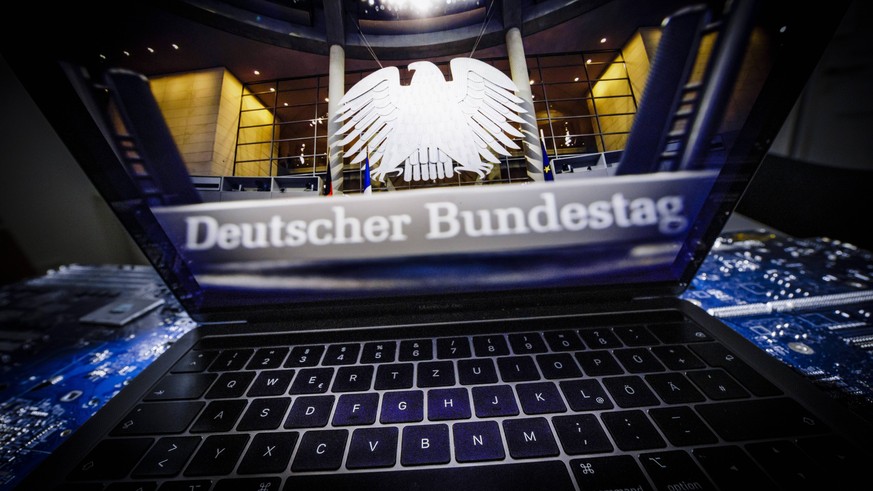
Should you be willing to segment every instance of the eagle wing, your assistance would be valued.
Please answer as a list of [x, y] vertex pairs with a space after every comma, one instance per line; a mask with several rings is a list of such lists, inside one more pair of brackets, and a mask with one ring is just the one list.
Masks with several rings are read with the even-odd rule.
[[527, 112], [521, 105], [524, 101], [516, 96], [517, 87], [513, 81], [501, 71], [486, 63], [472, 58], [457, 58], [450, 61], [455, 97], [463, 112], [468, 126], [472, 132], [476, 152], [484, 159], [492, 163], [500, 163], [495, 154], [510, 156], [509, 149], [517, 150], [521, 148], [513, 141], [511, 137], [522, 138], [523, 134], [511, 123], [522, 125], [529, 124], [518, 115]]
[[332, 147], [343, 147], [353, 142], [355, 143], [346, 151], [352, 157], [350, 163], [361, 162], [370, 154], [370, 164], [374, 166], [384, 153], [385, 142], [395, 128], [400, 110], [400, 91], [399, 70], [395, 67], [385, 67], [367, 76], [357, 83], [344, 95], [334, 116], [337, 122], [342, 125], [337, 134], [346, 135], [343, 139], [333, 143]]

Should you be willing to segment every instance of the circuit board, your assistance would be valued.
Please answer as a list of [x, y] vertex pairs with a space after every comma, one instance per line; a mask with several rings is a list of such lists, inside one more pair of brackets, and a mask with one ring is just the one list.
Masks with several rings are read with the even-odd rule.
[[137, 266], [88, 266], [72, 265], [39, 277], [0, 289], [0, 489], [11, 489], [47, 455], [194, 324], [178, 305], [153, 268]]
[[801, 239], [769, 233], [743, 232], [723, 235], [719, 238], [683, 297], [700, 305], [758, 346], [812, 380], [832, 396], [842, 400], [867, 419], [873, 420], [873, 279], [873, 254], [849, 244], [823, 238]]

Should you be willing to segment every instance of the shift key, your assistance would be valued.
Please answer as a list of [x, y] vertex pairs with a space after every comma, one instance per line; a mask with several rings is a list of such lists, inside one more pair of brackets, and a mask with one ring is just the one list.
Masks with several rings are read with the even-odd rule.
[[801, 435], [810, 435], [822, 433], [828, 430], [822, 422], [792, 399], [781, 397], [780, 398], [749, 400], [703, 404], [695, 406], [698, 412], [722, 438], [728, 441], [737, 441], [762, 438], [777, 438]]

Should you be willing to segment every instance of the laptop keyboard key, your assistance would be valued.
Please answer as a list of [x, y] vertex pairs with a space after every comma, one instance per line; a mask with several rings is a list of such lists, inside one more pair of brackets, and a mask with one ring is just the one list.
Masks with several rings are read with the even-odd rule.
[[542, 417], [532, 417], [534, 418], [505, 419], [502, 424], [510, 455], [516, 459], [534, 458], [556, 456], [559, 452], [555, 439], [547, 420]]
[[613, 332], [618, 336], [625, 345], [634, 347], [645, 346], [650, 346], [660, 344], [659, 340], [644, 326], [622, 326], [613, 328]]
[[652, 479], [657, 489], [692, 489], [697, 490], [714, 489], [712, 484], [688, 453], [681, 450], [671, 451], [646, 453], [639, 455], [639, 460]]
[[433, 362], [423, 362], [418, 364], [417, 386], [421, 388], [443, 387], [455, 385], [456, 378], [455, 377], [454, 365], [452, 361], [435, 361]]
[[254, 353], [254, 349], [234, 349], [222, 351], [214, 362], [209, 366], [209, 371], [226, 371], [241, 370], [243, 368]]
[[585, 347], [578, 335], [575, 331], [567, 330], [563, 331], [549, 331], [544, 334], [545, 340], [552, 351], [560, 352], [565, 351], [580, 351], [585, 349]]
[[623, 347], [623, 345], [617, 336], [610, 329], [579, 329], [579, 334], [582, 339], [589, 348], [595, 350], [615, 348]]
[[448, 359], [469, 358], [471, 355], [471, 350], [468, 338], [464, 336], [460, 337], [440, 338], [436, 339], [436, 353], [438, 359]]
[[602, 379], [603, 383], [614, 401], [617, 405], [623, 408], [627, 408], [656, 405], [661, 403], [644, 381], [639, 376], [623, 376]]
[[247, 364], [246, 369], [250, 370], [273, 369], [279, 368], [289, 352], [289, 348], [261, 348], [256, 351], [254, 355]]
[[471, 418], [471, 408], [469, 399], [469, 395], [466, 388], [451, 388], [447, 389], [434, 389], [427, 392], [427, 409], [428, 419], [432, 421], [467, 419]]
[[666, 446], [665, 442], [651, 422], [641, 410], [623, 411], [601, 413], [601, 419], [618, 447], [622, 450], [637, 450], [661, 448]]
[[340, 367], [337, 371], [331, 391], [336, 392], [360, 392], [369, 390], [372, 384], [374, 369], [374, 365], [358, 365], [360, 366]]
[[239, 398], [245, 393], [255, 376], [257, 372], [248, 371], [243, 372], [227, 372], [222, 374], [205, 395], [206, 399], [231, 398]]
[[789, 441], [782, 440], [776, 441], [747, 444], [746, 449], [776, 481], [786, 489], [826, 489], [834, 482], [826, 480], [826, 468], [810, 458], [796, 445]]
[[548, 351], [543, 339], [539, 333], [524, 333], [520, 334], [509, 334], [508, 338], [514, 354], [519, 355], [526, 354], [543, 353]]
[[285, 364], [285, 368], [315, 367], [320, 361], [321, 357], [325, 351], [325, 347], [320, 345], [314, 346], [296, 346], [292, 348], [289, 356]]
[[424, 396], [422, 391], [418, 390], [405, 391], [387, 392], [383, 394], [380, 422], [389, 424], [396, 423], [400, 423], [419, 422], [423, 420], [424, 408]]
[[242, 412], [246, 405], [247, 401], [243, 399], [212, 401], [207, 405], [206, 409], [202, 412], [189, 431], [193, 433], [208, 432], [222, 432], [231, 430]]
[[322, 430], [308, 431], [302, 436], [298, 450], [290, 469], [295, 472], [312, 471], [338, 470], [341, 466], [349, 431], [344, 429], [337, 430]]
[[194, 351], [190, 351], [184, 355], [181, 359], [174, 364], [170, 371], [171, 373], [202, 372], [213, 362], [218, 355], [218, 351], [203, 351], [198, 350]]
[[358, 428], [352, 434], [346, 465], [347, 469], [360, 469], [390, 467], [395, 466], [399, 432], [396, 427], [376, 427], [372, 428]]
[[626, 349], [615, 350], [613, 354], [616, 358], [629, 373], [662, 372], [665, 368], [647, 348], [630, 348]]
[[213, 435], [206, 438], [194, 456], [184, 472], [185, 476], [195, 476], [227, 475], [233, 470], [249, 439], [249, 434], [232, 434], [230, 435]]
[[335, 344], [328, 346], [326, 352], [322, 361], [322, 365], [330, 366], [333, 365], [350, 365], [357, 362], [359, 353], [361, 348], [360, 344], [356, 343], [346, 343], [342, 344]]
[[294, 447], [299, 435], [295, 430], [286, 432], [273, 432], [256, 434], [241, 461], [237, 473], [244, 474], [279, 473], [287, 469]]
[[571, 355], [567, 353], [558, 353], [554, 354], [548, 354], [536, 355], [536, 360], [541, 371], [544, 377], [550, 380], [582, 377], [582, 373], [578, 366]]
[[539, 372], [532, 357], [528, 356], [512, 356], [508, 357], [502, 357], [497, 359], [497, 364], [501, 377], [504, 382], [512, 382], [535, 381], [540, 379]]
[[392, 364], [379, 365], [376, 372], [374, 387], [377, 390], [392, 390], [412, 388], [414, 379], [414, 365], [411, 363], [398, 363]]
[[284, 427], [288, 429], [293, 428], [308, 428], [323, 427], [327, 425], [329, 418], [335, 399], [335, 395], [325, 395], [323, 396], [302, 396], [297, 398], [293, 401], [291, 409], [285, 422]]
[[399, 350], [398, 361], [418, 361], [431, 360], [433, 357], [433, 343], [431, 339], [422, 339], [420, 340], [407, 340], [401, 341]]
[[538, 382], [536, 383], [525, 383], [519, 384], [515, 387], [521, 407], [525, 414], [534, 415], [552, 413], [560, 413], [568, 411], [566, 407], [556, 385], [552, 382]]
[[[269, 491], [273, 489], [279, 489], [281, 482], [281, 478], [277, 477], [254, 477], [250, 478], [232, 478], [219, 480], [211, 491]], [[196, 491], [196, 488], [191, 488]]]
[[717, 437], [705, 424], [695, 412], [687, 406], [656, 408], [649, 410], [649, 415], [655, 422], [662, 432], [673, 445], [682, 446], [712, 444], [717, 442]]
[[293, 382], [289, 392], [291, 394], [312, 394], [325, 393], [329, 389], [331, 380], [334, 372], [334, 368], [306, 368], [300, 370]]
[[116, 436], [121, 436], [180, 433], [186, 429], [204, 406], [205, 402], [197, 401], [186, 401], [182, 402], [160, 402], [139, 404], [112, 430], [111, 435]]
[[476, 336], [472, 339], [475, 355], [479, 357], [500, 356], [504, 356], [509, 354], [509, 348], [505, 338], [501, 335], [484, 335], [482, 336]]
[[722, 400], [744, 398], [748, 398], [749, 394], [745, 389], [725, 372], [720, 369], [710, 369], [708, 370], [703, 370], [688, 372], [687, 376], [710, 398], [716, 400]]
[[154, 440], [150, 438], [126, 438], [124, 439], [111, 439], [102, 441], [92, 450], [85, 457], [72, 471], [69, 478], [75, 480], [119, 479], [126, 476], [152, 444]]
[[457, 368], [459, 381], [461, 385], [473, 385], [492, 384], [498, 381], [497, 373], [492, 359], [488, 358], [476, 358], [472, 359], [459, 360]]
[[614, 407], [612, 402], [600, 384], [596, 379], [579, 379], [559, 382], [559, 386], [572, 410], [577, 411], [587, 411], [609, 409]]
[[149, 392], [143, 399], [147, 401], [170, 400], [184, 400], [200, 398], [209, 388], [216, 379], [217, 375], [213, 373], [182, 373], [180, 374], [172, 374], [164, 376]]
[[576, 352], [575, 356], [585, 374], [592, 377], [599, 376], [621, 375], [624, 371], [610, 352], [601, 350], [602, 351], [596, 351]]
[[477, 421], [479, 422], [455, 423], [452, 427], [455, 457], [458, 462], [476, 462], [502, 460], [506, 457], [498, 423], [494, 421]]
[[370, 342], [363, 345], [360, 362], [363, 363], [389, 363], [394, 362], [397, 348], [397, 343], [394, 341], [381, 341], [377, 342]]
[[507, 385], [491, 385], [487, 386], [472, 387], [472, 395], [476, 416], [480, 418], [508, 416], [514, 416], [519, 414], [519, 410], [511, 386]]
[[246, 396], [253, 397], [276, 396], [285, 394], [290, 385], [295, 373], [291, 368], [287, 370], [268, 370], [260, 372], [252, 384]]
[[650, 349], [670, 370], [685, 370], [705, 368], [705, 364], [685, 346], [677, 345], [672, 346], [655, 346]]
[[169, 437], [161, 438], [148, 452], [133, 471], [132, 476], [139, 479], [145, 478], [170, 477], [178, 475], [201, 441], [201, 437], [193, 436], [184, 437]]
[[334, 426], [369, 425], [375, 423], [377, 413], [379, 404], [379, 394], [371, 393], [344, 394], [339, 397], [332, 422]]
[[751, 367], [737, 357], [721, 344], [715, 343], [690, 344], [691, 350], [710, 366], [724, 369], [747, 388], [752, 393], [759, 396], [769, 396], [782, 394], [781, 390], [766, 379]]
[[582, 414], [580, 415], [554, 416], [552, 420], [563, 449], [567, 454], [574, 455], [609, 452], [613, 451], [613, 446], [594, 414]]
[[401, 465], [408, 466], [435, 464], [444, 464], [450, 461], [451, 452], [448, 426], [444, 424], [407, 426], [403, 428], [401, 446]]
[[694, 449], [692, 453], [704, 469], [720, 489], [776, 489], [775, 484], [753, 461], [750, 457], [737, 446], [720, 446]]
[[651, 491], [652, 489], [633, 457], [629, 455], [574, 459], [570, 460], [570, 466], [575, 476], [580, 488], [584, 490], [621, 489], [644, 491]]
[[818, 419], [793, 400], [786, 398], [762, 399], [722, 402], [696, 405], [695, 408], [707, 423], [723, 438], [729, 442], [765, 438], [781, 438], [800, 435], [807, 436], [824, 433], [827, 429]]
[[242, 418], [237, 428], [242, 431], [259, 430], [272, 430], [278, 428], [283, 420], [291, 401], [291, 397], [279, 397], [275, 398], [259, 398], [252, 401]]
[[701, 402], [706, 399], [682, 373], [674, 372], [668, 373], [661, 373], [646, 375], [645, 379], [652, 388], [662, 400], [668, 404], [677, 404], [697, 402]]

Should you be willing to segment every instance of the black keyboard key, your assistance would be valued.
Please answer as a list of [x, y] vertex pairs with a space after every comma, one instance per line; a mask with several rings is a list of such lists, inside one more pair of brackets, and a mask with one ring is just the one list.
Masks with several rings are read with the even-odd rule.
[[232, 350], [226, 350], [222, 351], [213, 363], [209, 366], [209, 371], [226, 371], [241, 370], [243, 368], [254, 353], [254, 349], [234, 349]]
[[576, 459], [570, 460], [570, 466], [581, 489], [588, 490], [625, 489], [639, 491], [651, 491], [652, 489], [633, 457], [628, 455], [620, 455], [618, 456], [611, 456]]
[[603, 328], [604, 329], [583, 329], [579, 330], [579, 334], [582, 339], [589, 348], [595, 350], [617, 348], [624, 346], [615, 334], [611, 330]]
[[118, 479], [125, 477], [154, 442], [152, 438], [127, 438], [123, 439], [108, 439], [100, 442], [80, 461], [68, 477], [73, 480], [85, 480]]
[[707, 423], [723, 438], [728, 441], [736, 441], [766, 438], [779, 438], [802, 435], [807, 436], [824, 433], [827, 429], [823, 423], [792, 399], [783, 398], [721, 402], [698, 405], [694, 407]]
[[171, 369], [170, 373], [203, 372], [213, 362], [218, 355], [218, 351], [190, 351], [177, 361]]
[[257, 373], [250, 371], [244, 372], [226, 372], [222, 374], [205, 395], [206, 399], [231, 398], [238, 398], [243, 396]]
[[291, 467], [294, 472], [336, 470], [340, 468], [348, 437], [348, 430], [341, 429], [339, 430], [326, 430], [308, 431], [302, 435], [299, 447]]
[[514, 354], [519, 355], [525, 354], [544, 353], [548, 350], [542, 337], [539, 333], [520, 333], [518, 334], [509, 334], [508, 336], [509, 342]]
[[399, 432], [396, 427], [376, 427], [372, 428], [358, 428], [352, 434], [346, 465], [347, 469], [363, 469], [389, 467], [395, 466]]
[[429, 425], [421, 425], [407, 426], [403, 428], [401, 447], [401, 465], [408, 466], [435, 464], [444, 464], [450, 462], [450, 447], [449, 430], [447, 424], [431, 424]]
[[329, 389], [334, 370], [333, 368], [306, 368], [300, 370], [296, 376], [289, 391], [290, 394], [312, 394], [325, 393]]
[[458, 462], [476, 462], [501, 460], [506, 457], [498, 423], [494, 421], [479, 421], [477, 422], [457, 423], [452, 426], [455, 457]]
[[420, 340], [407, 340], [401, 341], [399, 350], [398, 361], [418, 361], [431, 360], [433, 357], [433, 341], [430, 339], [422, 339]]
[[519, 414], [519, 410], [511, 386], [507, 385], [491, 385], [487, 386], [472, 387], [472, 394], [475, 411], [477, 417], [481, 418], [505, 416], [514, 416]]
[[603, 383], [615, 403], [622, 408], [627, 408], [657, 405], [661, 403], [655, 395], [643, 380], [643, 379], [637, 376], [623, 376], [602, 379]]
[[568, 454], [573, 455], [612, 452], [613, 446], [594, 414], [581, 414], [579, 415], [553, 416], [552, 421], [564, 451]]
[[289, 352], [289, 348], [277, 348], [264, 348], [258, 349], [248, 363], [245, 369], [252, 370], [258, 370], [275, 369], [280, 367], [287, 356]]
[[649, 350], [645, 348], [631, 348], [616, 350], [612, 353], [625, 369], [628, 373], [636, 373], [659, 372], [665, 371], [665, 367], [661, 364]]
[[577, 411], [590, 411], [595, 410], [610, 409], [614, 407], [612, 402], [599, 382], [595, 379], [579, 379], [559, 382], [559, 386], [572, 410]]
[[205, 476], [230, 474], [238, 461], [249, 439], [249, 434], [233, 434], [231, 435], [213, 435], [206, 438], [184, 471], [184, 476]]
[[472, 339], [475, 355], [479, 357], [500, 356], [504, 356], [509, 354], [509, 348], [505, 338], [501, 335], [483, 335], [481, 336], [476, 336]]
[[200, 479], [196, 480], [191, 480], [169, 481], [162, 483], [158, 491], [198, 491], [209, 490], [212, 485], [212, 481], [207, 479]]
[[660, 342], [645, 326], [622, 326], [613, 328], [613, 333], [616, 334], [625, 345], [634, 347], [645, 346], [650, 346], [660, 344]]
[[308, 428], [323, 427], [327, 425], [335, 399], [335, 395], [325, 395], [321, 396], [301, 396], [296, 398], [293, 402], [284, 425], [285, 429], [296, 428]]
[[54, 489], [54, 491], [89, 491], [93, 489], [95, 491], [157, 491], [157, 482], [151, 481], [132, 481], [130, 482], [114, 482], [103, 488], [101, 484], [89, 484], [81, 483], [72, 487], [62, 486]]
[[140, 479], [177, 476], [202, 440], [197, 436], [186, 436], [184, 437], [167, 437], [159, 439], [143, 458], [132, 472], [132, 477]]
[[293, 369], [285, 370], [267, 370], [259, 373], [250, 387], [247, 396], [252, 397], [277, 396], [285, 394], [287, 392], [295, 373]]
[[354, 491], [384, 489], [407, 489], [421, 491], [474, 491], [489, 490], [514, 491], [575, 491], [565, 464], [559, 461], [543, 461], [532, 463], [514, 463], [491, 465], [462, 466], [447, 468], [406, 469], [401, 471], [340, 473], [324, 475], [292, 475], [287, 478], [286, 489], [322, 489], [334, 491]]
[[674, 445], [681, 446], [712, 444], [717, 442], [717, 437], [691, 408], [683, 406], [664, 408], [654, 408], [649, 411], [649, 415], [669, 441]]
[[834, 481], [825, 478], [833, 478], [831, 471], [826, 469], [817, 462], [808, 457], [799, 447], [792, 442], [783, 440], [747, 444], [746, 449], [752, 456], [778, 484], [787, 489], [827, 489]]
[[761, 396], [782, 395], [781, 390], [723, 346], [717, 343], [700, 343], [690, 345], [691, 350], [710, 366], [723, 368], [755, 395]]
[[316, 345], [314, 346], [296, 346], [292, 348], [289, 356], [285, 364], [285, 368], [313, 367], [318, 365], [325, 350], [325, 347], [321, 345]]
[[749, 398], [749, 393], [737, 382], [721, 369], [710, 369], [708, 370], [700, 370], [687, 373], [688, 378], [694, 382], [709, 398], [716, 400], [721, 400], [745, 398]]
[[380, 415], [380, 422], [389, 424], [394, 423], [402, 423], [419, 422], [423, 420], [424, 414], [424, 396], [422, 391], [418, 390], [387, 392], [382, 395], [382, 407]]
[[375, 423], [377, 413], [379, 405], [379, 395], [376, 393], [356, 393], [354, 394], [344, 394], [339, 397], [332, 422], [334, 426], [369, 425]]
[[180, 433], [186, 429], [204, 406], [205, 402], [197, 401], [186, 401], [182, 402], [166, 402], [146, 403], [137, 405], [110, 433], [114, 436], [121, 436]]
[[360, 392], [369, 390], [373, 381], [374, 365], [358, 365], [360, 366], [341, 367], [337, 370], [331, 391], [335, 392]]
[[552, 382], [537, 382], [535, 383], [525, 383], [519, 384], [515, 387], [522, 410], [525, 414], [532, 415], [567, 412], [566, 407], [556, 385]]
[[469, 340], [465, 335], [461, 337], [439, 338], [436, 341], [436, 354], [438, 359], [448, 359], [469, 358], [471, 355], [471, 350]]
[[194, 433], [205, 432], [225, 432], [232, 429], [246, 405], [246, 400], [239, 399], [233, 400], [222, 400], [210, 402], [191, 427], [190, 432]]
[[609, 351], [598, 351], [576, 352], [575, 356], [585, 374], [592, 377], [599, 376], [621, 375], [625, 372]]
[[411, 363], [398, 363], [392, 364], [379, 365], [376, 372], [374, 387], [377, 390], [395, 390], [412, 388], [414, 379], [414, 365]]
[[497, 359], [497, 364], [501, 377], [504, 382], [511, 382], [534, 381], [540, 379], [540, 375], [533, 358], [529, 356], [512, 356], [508, 357], [502, 357]]
[[549, 331], [544, 334], [545, 340], [552, 351], [560, 352], [565, 351], [580, 351], [585, 349], [584, 345], [576, 332], [571, 330], [565, 330], [561, 331]]
[[396, 341], [380, 341], [378, 342], [371, 342], [365, 343], [362, 350], [360, 359], [361, 363], [389, 363], [394, 362], [396, 357], [397, 343]]
[[645, 453], [639, 456], [639, 460], [652, 479], [657, 489], [681, 489], [710, 490], [715, 488], [689, 454], [681, 450]]
[[776, 489], [775, 484], [742, 449], [736, 446], [719, 446], [717, 447], [705, 447], [692, 450], [693, 455], [720, 489]]
[[834, 435], [819, 435], [821, 436], [805, 437], [797, 440], [798, 446], [814, 460], [818, 462], [825, 468], [832, 469], [836, 472], [855, 472], [859, 469], [864, 469], [870, 456], [860, 450], [858, 446], [841, 437]]
[[617, 446], [622, 450], [637, 450], [663, 448], [666, 444], [654, 426], [643, 412], [639, 410], [629, 410], [603, 413], [601, 415], [602, 420]]
[[661, 373], [646, 375], [645, 379], [661, 399], [668, 404], [677, 404], [699, 402], [705, 401], [705, 398], [683, 374], [678, 372], [672, 372], [668, 373]]
[[[281, 478], [277, 477], [253, 477], [251, 478], [232, 478], [222, 479], [218, 481], [212, 491], [268, 491], [272, 489], [278, 489], [281, 484]], [[196, 488], [192, 491], [198, 491]]]
[[250, 445], [240, 463], [237, 473], [246, 474], [279, 473], [287, 470], [294, 447], [299, 435], [295, 430], [286, 432], [279, 432], [259, 433], [254, 436]]
[[492, 384], [498, 381], [497, 373], [492, 359], [488, 358], [471, 359], [459, 360], [457, 368], [459, 382], [463, 385], [471, 385]]
[[456, 378], [455, 377], [454, 365], [452, 361], [435, 361], [433, 362], [423, 362], [418, 364], [417, 371], [417, 386], [422, 388], [439, 387], [443, 387], [455, 385]]
[[432, 421], [468, 419], [471, 417], [471, 408], [469, 399], [469, 395], [466, 388], [450, 388], [446, 389], [434, 389], [427, 392], [427, 411], [428, 419]]
[[321, 364], [328, 366], [335, 365], [350, 365], [357, 362], [359, 353], [361, 349], [361, 345], [357, 343], [345, 343], [343, 344], [335, 344], [328, 346]]
[[262, 398], [254, 399], [249, 406], [241, 419], [237, 428], [242, 431], [259, 430], [272, 430], [278, 428], [284, 419], [285, 414], [291, 402], [291, 397], [278, 397], [276, 398]]
[[148, 401], [169, 400], [187, 400], [200, 398], [209, 388], [217, 378], [217, 375], [213, 373], [181, 373], [179, 374], [170, 374], [165, 376], [145, 395], [144, 400]]
[[578, 366], [571, 355], [567, 353], [557, 353], [555, 354], [548, 354], [536, 355], [536, 360], [543, 375], [547, 379], [552, 380], [582, 377], [582, 373]]
[[510, 455], [516, 459], [534, 458], [555, 456], [559, 453], [556, 441], [547, 420], [542, 417], [532, 417], [534, 418], [505, 419], [502, 424]]
[[685, 346], [655, 346], [650, 349], [670, 370], [686, 370], [704, 368], [705, 364]]

